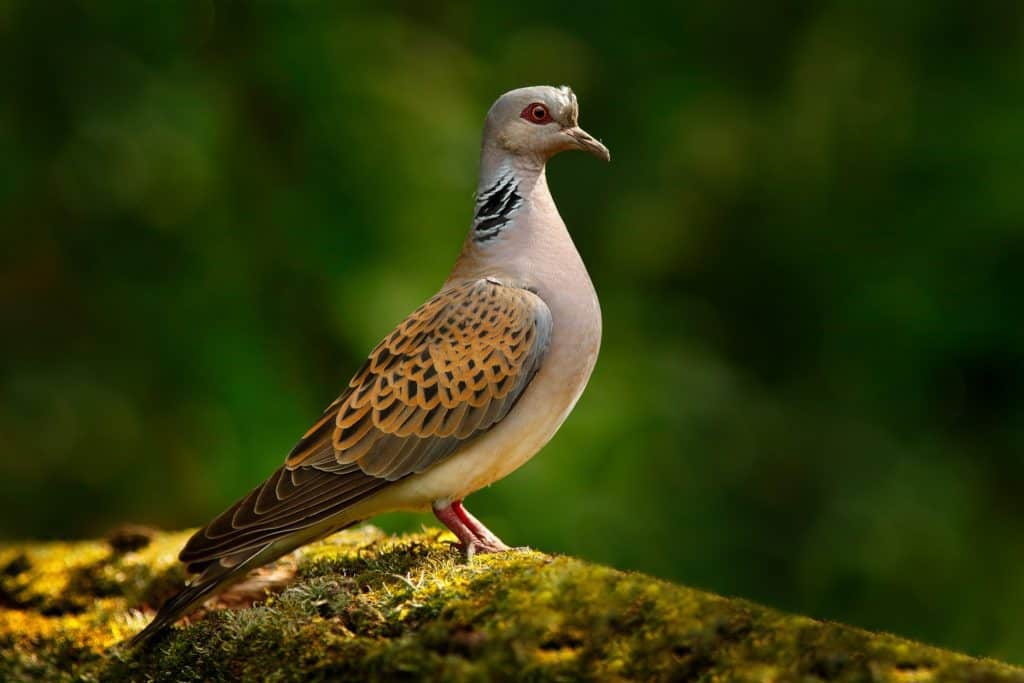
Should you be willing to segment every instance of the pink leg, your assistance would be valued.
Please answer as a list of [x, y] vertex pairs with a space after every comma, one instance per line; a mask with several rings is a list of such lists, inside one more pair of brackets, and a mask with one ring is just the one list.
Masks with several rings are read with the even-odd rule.
[[468, 558], [472, 558], [476, 554], [504, 552], [511, 549], [465, 509], [460, 501], [453, 501], [440, 505], [435, 502], [433, 509], [435, 516], [447, 526], [459, 539]]
[[485, 526], [463, 506], [461, 501], [454, 501], [452, 506], [462, 521], [473, 533], [476, 537], [501, 551], [506, 551], [510, 549], [506, 544]]

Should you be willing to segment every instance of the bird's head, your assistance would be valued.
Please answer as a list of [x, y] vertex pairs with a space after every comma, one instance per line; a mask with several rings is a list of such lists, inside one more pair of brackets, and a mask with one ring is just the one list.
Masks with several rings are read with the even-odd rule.
[[499, 97], [489, 110], [484, 128], [484, 145], [492, 145], [515, 155], [538, 158], [543, 161], [564, 150], [578, 149], [587, 151], [606, 161], [611, 160], [608, 148], [578, 126], [578, 106], [576, 96], [569, 87], [534, 86], [512, 90]]

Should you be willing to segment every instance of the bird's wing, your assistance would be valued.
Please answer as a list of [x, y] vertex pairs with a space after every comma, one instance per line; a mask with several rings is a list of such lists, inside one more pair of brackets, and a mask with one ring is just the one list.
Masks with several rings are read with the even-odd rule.
[[486, 277], [443, 290], [414, 312], [376, 347], [349, 385], [291, 451], [284, 464], [270, 478], [192, 537], [180, 555], [194, 569], [201, 569], [204, 563], [264, 544], [333, 516], [394, 482], [431, 467], [505, 417], [537, 371], [548, 347], [552, 323], [549, 308], [534, 292]]
[[480, 279], [439, 293], [410, 316], [375, 349], [342, 396], [333, 403], [290, 453], [285, 466], [291, 469], [308, 466], [327, 471], [345, 470], [354, 463], [366, 474], [393, 481], [425, 469], [451, 453], [462, 442], [501, 421], [537, 371], [548, 344], [551, 327], [550, 311], [541, 299], [529, 290], [507, 286], [490, 279]]

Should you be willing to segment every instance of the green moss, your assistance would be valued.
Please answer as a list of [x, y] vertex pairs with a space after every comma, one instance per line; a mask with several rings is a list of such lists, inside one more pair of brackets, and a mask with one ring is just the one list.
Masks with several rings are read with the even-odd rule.
[[296, 574], [279, 590], [249, 609], [214, 609], [136, 652], [117, 645], [145, 625], [153, 606], [173, 591], [183, 574], [173, 559], [188, 533], [158, 534], [125, 542], [49, 543], [0, 548], [0, 680], [165, 680], [186, 681], [269, 680], [273, 681], [434, 679], [445, 680], [595, 680], [890, 681], [902, 683], [941, 681], [1024, 681], [1024, 670], [933, 648], [890, 636], [808, 619], [572, 559], [531, 552], [479, 557], [467, 563], [439, 531], [390, 538], [368, 526], [301, 550], [284, 564]]

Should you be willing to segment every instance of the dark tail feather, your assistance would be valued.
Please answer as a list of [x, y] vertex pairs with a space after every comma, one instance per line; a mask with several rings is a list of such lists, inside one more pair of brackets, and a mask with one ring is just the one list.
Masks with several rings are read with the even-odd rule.
[[128, 647], [133, 648], [148, 642], [170, 626], [194, 607], [244, 577], [249, 570], [254, 566], [253, 562], [269, 546], [264, 546], [253, 551], [233, 566], [226, 567], [218, 563], [213, 564], [178, 593], [170, 598], [163, 604], [150, 624], [144, 629], [129, 640]]

